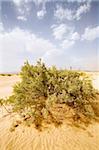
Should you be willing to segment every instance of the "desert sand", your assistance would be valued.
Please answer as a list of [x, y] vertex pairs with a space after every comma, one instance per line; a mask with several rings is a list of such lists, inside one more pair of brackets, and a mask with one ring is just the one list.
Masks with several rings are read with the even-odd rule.
[[0, 98], [2, 98], [7, 97], [11, 95], [13, 91], [13, 87], [16, 82], [20, 81], [20, 77], [17, 75], [14, 75], [10, 76], [0, 76]]
[[[7, 115], [7, 114], [1, 107], [0, 112], [0, 150], [99, 150], [99, 123], [94, 122], [87, 127], [86, 128], [79, 128], [65, 124], [57, 128], [56, 128], [52, 125], [48, 128], [41, 132], [32, 127], [25, 127], [22, 125], [18, 126], [14, 132], [10, 132], [10, 128], [15, 116], [13, 115]], [[14, 76], [7, 77], [9, 76], [0, 76], [0, 97], [6, 97], [11, 95], [13, 90], [13, 86], [17, 81], [21, 81], [20, 80], [19, 76], [14, 75]], [[91, 76], [93, 80], [93, 86], [97, 89], [99, 89], [99, 73], [90, 73]]]

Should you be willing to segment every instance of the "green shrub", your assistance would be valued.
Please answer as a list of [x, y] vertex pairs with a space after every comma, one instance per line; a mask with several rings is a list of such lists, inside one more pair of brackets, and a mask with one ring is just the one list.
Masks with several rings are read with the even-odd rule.
[[46, 115], [51, 117], [54, 118], [49, 108], [53, 106], [53, 104], [63, 104], [63, 103], [74, 109], [75, 109], [76, 113], [77, 114], [81, 113], [86, 116], [92, 116], [94, 115], [94, 111], [92, 107], [91, 102], [95, 100], [96, 95], [96, 91], [95, 90], [92, 86], [91, 80], [89, 78], [85, 73], [74, 71], [63, 70], [59, 70], [55, 67], [47, 68], [44, 63], [42, 63], [40, 59], [35, 66], [31, 65], [27, 62], [26, 62], [22, 68], [20, 75], [22, 80], [14, 86], [13, 94], [10, 98], [9, 96], [8, 102], [12, 105], [13, 111], [18, 112], [20, 115], [25, 117], [25, 120], [27, 120], [32, 123], [34, 123], [38, 128], [42, 123], [42, 122], [46, 117], [47, 119]]

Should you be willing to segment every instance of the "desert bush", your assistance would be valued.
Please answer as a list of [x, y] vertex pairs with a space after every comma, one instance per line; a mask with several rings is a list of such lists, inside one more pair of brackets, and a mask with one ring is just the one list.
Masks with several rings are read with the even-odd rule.
[[42, 124], [43, 120], [49, 116], [51, 117], [53, 122], [54, 118], [50, 108], [55, 104], [65, 104], [74, 109], [75, 109], [76, 113], [74, 113], [78, 115], [81, 113], [86, 116], [89, 117], [93, 117], [94, 115], [94, 110], [92, 106], [92, 101], [94, 101], [96, 97], [96, 91], [93, 87], [91, 81], [87, 75], [85, 73], [76, 71], [68, 70], [60, 70], [58, 69], [54, 66], [50, 68], [47, 68], [44, 63], [43, 63], [39, 60], [36, 65], [30, 65], [27, 61], [24, 65], [20, 73], [21, 78], [21, 82], [16, 84], [13, 91], [13, 95], [9, 97], [7, 101], [11, 104], [14, 112], [17, 112], [26, 119], [23, 120], [28, 120], [29, 122], [34, 123], [36, 127], [38, 127]]

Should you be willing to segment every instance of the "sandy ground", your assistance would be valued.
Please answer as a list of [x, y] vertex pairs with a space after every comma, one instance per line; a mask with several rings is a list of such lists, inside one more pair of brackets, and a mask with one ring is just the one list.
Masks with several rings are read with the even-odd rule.
[[92, 73], [88, 73], [91, 77], [94, 88], [98, 89], [99, 91], [99, 72], [90, 72]]
[[16, 82], [20, 81], [20, 80], [19, 76], [15, 75], [11, 76], [0, 76], [0, 98], [2, 98], [7, 97], [11, 95], [13, 91], [13, 87]]
[[[10, 116], [9, 115], [1, 117], [0, 115], [0, 150], [99, 150], [99, 123], [95, 123], [95, 122], [87, 127], [86, 130], [84, 129], [79, 128], [70, 126], [65, 124], [58, 128], [56, 128], [53, 126], [50, 127], [42, 132], [40, 132], [33, 128], [25, 127], [21, 126], [17, 128], [16, 129], [14, 132], [10, 132], [9, 130], [11, 126], [13, 120], [15, 120], [14, 116]], [[6, 77], [1, 77], [0, 75], [0, 97], [4, 97], [8, 96], [12, 94], [12, 86], [18, 81], [20, 81], [20, 78], [18, 76]], [[91, 77], [93, 78], [93, 83], [94, 87], [99, 89], [99, 73], [91, 73]], [[0, 109], [0, 114], [3, 115], [5, 114], [5, 111], [2, 109]]]

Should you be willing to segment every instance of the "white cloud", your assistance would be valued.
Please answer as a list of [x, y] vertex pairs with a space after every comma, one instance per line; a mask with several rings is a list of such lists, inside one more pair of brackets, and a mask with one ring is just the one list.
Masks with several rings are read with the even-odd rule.
[[27, 18], [24, 16], [17, 16], [17, 19], [23, 21], [27, 21]]
[[18, 6], [20, 6], [22, 4], [23, 0], [13, 0], [14, 3]]
[[73, 35], [74, 28], [73, 28], [69, 26], [66, 26], [68, 25], [61, 23], [63, 24], [57, 25], [53, 25], [51, 26], [53, 34], [53, 36], [56, 38], [54, 39], [61, 40], [65, 38], [71, 38], [72, 33]]
[[2, 40], [4, 41], [0, 43], [1, 44], [3, 49], [1, 50], [3, 51], [7, 51], [5, 50], [11, 51], [9, 50], [18, 51], [29, 51], [33, 53], [41, 53], [42, 51], [42, 54], [46, 52], [48, 49], [48, 51], [56, 48], [55, 47], [50, 41], [49, 41], [39, 37], [36, 35], [27, 31], [22, 30], [22, 29], [17, 28], [15, 29], [10, 32], [8, 32], [0, 33], [0, 41]]
[[[15, 4], [16, 3], [18, 5], [19, 5], [23, 2], [29, 2], [33, 1], [34, 3], [40, 5], [38, 4], [49, 2], [53, 2], [53, 0], [13, 0]], [[68, 2], [77, 2], [81, 3], [86, 2], [90, 2], [92, 0], [66, 0]], [[60, 2], [60, 0], [57, 0], [57, 2]], [[64, 0], [63, 0], [64, 3], [66, 1]]]
[[61, 45], [62, 48], [64, 49], [68, 49], [72, 47], [75, 43], [75, 41], [73, 40], [67, 40], [67, 39], [63, 41]]
[[78, 21], [80, 19], [82, 14], [85, 13], [87, 13], [90, 9], [90, 4], [88, 3], [86, 4], [84, 4], [79, 7], [76, 12], [75, 17]]
[[83, 4], [79, 6], [75, 11], [74, 9], [72, 10], [67, 8], [63, 8], [61, 5], [57, 5], [55, 10], [54, 13], [55, 18], [56, 18], [61, 21], [66, 19], [70, 21], [75, 19], [76, 20], [82, 19], [81, 18], [81, 16], [89, 11], [91, 6], [89, 2], [85, 3], [87, 4]]
[[55, 39], [62, 40], [64, 36], [66, 33], [67, 32], [69, 32], [67, 31], [71, 29], [64, 24], [59, 24], [61, 25], [52, 27], [53, 33], [53, 37], [54, 35]]
[[44, 15], [45, 17], [46, 11], [47, 10], [43, 9], [37, 12], [37, 16], [39, 19], [43, 19]]
[[23, 7], [18, 7], [17, 10], [17, 14], [22, 15], [26, 14], [25, 13], [25, 9], [21, 8]]
[[15, 5], [19, 7], [24, 4], [29, 2], [33, 0], [12, 0], [15, 4]]
[[30, 13], [31, 7], [29, 3], [31, 1], [27, 0], [13, 0], [14, 3], [16, 8], [17, 19], [23, 21], [27, 21], [27, 17], [28, 17]]
[[[78, 7], [77, 10], [73, 9], [72, 10], [67, 8], [63, 8], [60, 4], [56, 5], [56, 10], [55, 8], [54, 14], [55, 18], [56, 18], [61, 21], [65, 19], [69, 20], [70, 21], [76, 19], [74, 20], [79, 20], [83, 14], [88, 12], [90, 9], [90, 0], [88, 1], [84, 0], [81, 2], [87, 2], [84, 4], [80, 4], [82, 5]], [[37, 11], [37, 16], [40, 20], [41, 19], [45, 16], [46, 12], [46, 7], [45, 3], [50, 1], [53, 2], [53, 0], [13, 0], [14, 4], [15, 3], [17, 10], [19, 14], [17, 14], [22, 16], [23, 15], [26, 19], [26, 17], [29, 13], [31, 9], [30, 7], [30, 3], [28, 2], [34, 2], [37, 6], [38, 9], [41, 4], [42, 9], [39, 11]], [[72, 0], [68, 0], [68, 2], [75, 2]], [[79, 0], [77, 1], [80, 2]], [[60, 2], [59, 0], [58, 2]]]
[[[0, 67], [0, 72], [6, 72], [19, 70], [19, 69], [23, 63], [26, 59], [32, 60], [32, 64], [33, 63], [39, 58], [43, 58], [44, 61], [49, 65], [56, 65], [59, 67], [60, 67], [65, 64], [64, 63], [66, 55], [64, 57], [64, 53], [62, 49], [58, 49], [55, 45], [48, 40], [46, 40], [43, 38], [39, 37], [33, 33], [29, 32], [30, 31], [25, 31], [19, 28], [16, 28], [9, 32], [0, 32], [0, 56], [2, 56], [2, 61], [0, 58], [0, 63], [2, 67], [1, 69]], [[63, 58], [63, 60], [60, 59]], [[69, 48], [69, 45], [68, 46]], [[60, 60], [62, 61], [59, 61]]]
[[23, 3], [33, 2], [37, 5], [39, 5], [43, 3], [46, 3], [48, 1], [53, 1], [51, 0], [13, 0], [14, 3], [18, 6], [19, 6]]
[[[79, 3], [89, 2], [93, 0], [56, 0], [56, 1], [55, 0], [29, 0], [29, 1], [33, 1], [36, 5], [39, 5], [43, 3], [43, 4], [47, 2], [54, 2], [55, 1], [55, 2], [59, 2], [60, 3], [60, 2], [78, 2]], [[20, 0], [21, 1], [21, 0]], [[27, 1], [28, 1], [28, 0]]]
[[80, 34], [79, 36], [78, 32], [74, 32], [73, 34], [72, 32], [71, 39], [72, 40], [74, 40], [75, 41], [80, 39]]
[[[54, 0], [29, 0], [35, 3], [35, 5], [40, 6], [38, 5], [42, 5], [45, 6], [47, 2], [54, 2]], [[60, 0], [57, 0], [57, 3], [59, 1], [60, 3]], [[56, 2], [56, 1], [55, 0], [55, 2]]]
[[18, 69], [22, 64], [24, 60], [24, 59], [28, 59], [28, 55], [30, 58], [30, 54], [33, 60], [33, 61], [41, 57], [46, 54], [46, 52], [55, 50], [57, 49], [55, 45], [48, 40], [42, 39], [44, 38], [39, 37], [36, 35], [27, 31], [21, 30], [23, 29], [16, 28], [9, 32], [0, 32], [0, 56], [2, 56], [3, 62], [2, 61], [3, 70], [5, 71], [9, 70], [8, 71], [12, 69], [12, 70], [16, 70], [16, 68]]
[[80, 36], [78, 32], [74, 32], [74, 28], [66, 25], [67, 24], [61, 24], [59, 25], [54, 25], [50, 28], [52, 28], [52, 32], [54, 33], [52, 33], [55, 39], [57, 40], [61, 40], [61, 44], [59, 45], [63, 48], [61, 49], [68, 49], [73, 46], [76, 42], [76, 41], [80, 39]]
[[92, 28], [86, 28], [84, 34], [82, 36], [82, 40], [86, 40], [91, 41], [97, 39], [95, 38], [99, 38], [99, 26]]
[[[2, 68], [0, 68], [0, 71], [3, 72], [7, 72], [10, 70], [14, 71], [19, 70], [20, 66], [23, 64], [24, 60], [29, 59], [30, 61], [30, 55], [32, 59], [32, 63], [36, 61], [39, 58], [43, 58], [44, 61], [49, 65], [56, 65], [59, 67], [64, 66], [64, 63], [66, 56], [63, 49], [69, 48], [72, 47], [75, 42], [73, 40], [69, 41], [64, 40], [62, 44], [61, 43], [61, 48], [59, 49], [52, 43], [48, 40], [45, 40], [45, 39], [38, 36], [33, 33], [29, 32], [30, 31], [25, 31], [19, 28], [16, 28], [9, 32], [0, 32], [0, 56], [2, 56], [2, 59], [3, 61], [0, 60], [1, 65], [2, 63]], [[63, 58], [62, 60], [60, 59]], [[60, 60], [62, 61], [59, 61]]]
[[30, 0], [32, 1], [37, 5], [39, 5], [46, 2], [46, 0]]
[[67, 19], [68, 20], [72, 20], [73, 18], [73, 12], [71, 10], [63, 8], [62, 6], [58, 5], [57, 4], [56, 9], [54, 12], [54, 15], [57, 19], [62, 20]]
[[29, 2], [34, 2], [37, 6], [38, 9], [39, 7], [39, 5], [42, 4], [42, 6], [41, 10], [39, 10], [37, 11], [37, 15], [38, 19], [43, 19], [44, 15], [45, 17], [46, 11], [45, 2], [47, 2], [47, 0], [43, 1], [44, 0], [20, 0], [16, 1], [18, 0], [13, 0], [14, 3], [16, 7], [18, 17], [17, 15], [17, 19], [19, 20], [26, 21], [27, 20], [27, 16], [29, 16], [31, 9], [31, 4], [30, 6], [31, 3]]
[[[72, 32], [74, 33], [71, 40], [66, 40], [68, 39], [63, 40], [63, 41], [60, 46], [61, 46], [59, 50], [53, 43], [50, 42], [50, 41], [40, 37], [28, 31], [25, 31], [19, 28], [16, 28], [9, 32], [0, 32], [0, 67], [1, 65], [0, 72], [18, 71], [22, 64], [23, 64], [24, 60], [28, 59], [31, 63], [35, 63], [35, 61], [39, 58], [43, 58], [44, 61], [49, 65], [56, 65], [59, 67], [68, 67], [72, 66], [78, 68], [78, 66], [80, 66], [83, 68], [89, 65], [90, 63], [90, 68], [91, 70], [93, 64], [96, 64], [94, 60], [92, 63], [90, 59], [88, 62], [88, 60], [84, 63], [84, 59], [83, 61], [81, 61], [80, 58], [76, 58], [80, 60], [78, 65], [78, 61], [74, 63], [73, 59], [69, 54], [68, 56], [68, 51], [66, 54], [66, 49], [73, 48], [71, 47], [75, 44], [77, 37], [78, 37], [76, 32]], [[83, 65], [82, 65], [83, 63], [85, 64]]]

